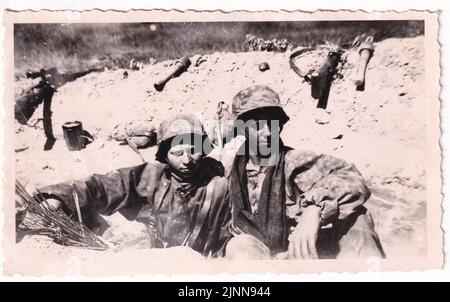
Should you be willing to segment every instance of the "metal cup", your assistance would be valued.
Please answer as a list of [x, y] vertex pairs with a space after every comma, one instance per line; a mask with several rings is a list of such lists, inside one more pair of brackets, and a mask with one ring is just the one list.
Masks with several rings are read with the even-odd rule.
[[79, 121], [70, 121], [72, 122], [67, 122], [62, 125], [64, 136], [65, 141], [69, 151], [78, 151], [84, 148], [85, 148], [85, 140], [83, 137], [83, 132], [82, 123]]

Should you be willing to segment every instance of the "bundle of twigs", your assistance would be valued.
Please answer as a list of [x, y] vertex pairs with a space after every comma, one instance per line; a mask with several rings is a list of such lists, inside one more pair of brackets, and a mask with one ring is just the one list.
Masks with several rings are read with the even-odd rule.
[[109, 246], [84, 225], [80, 222], [76, 222], [66, 215], [62, 210], [52, 208], [43, 204], [43, 200], [38, 195], [34, 197], [29, 194], [20, 182], [16, 180], [15, 189], [16, 197], [21, 198], [27, 210], [26, 217], [22, 223], [25, 227], [38, 233], [46, 235], [52, 238], [55, 242], [63, 245], [80, 247], [98, 250], [106, 250]]

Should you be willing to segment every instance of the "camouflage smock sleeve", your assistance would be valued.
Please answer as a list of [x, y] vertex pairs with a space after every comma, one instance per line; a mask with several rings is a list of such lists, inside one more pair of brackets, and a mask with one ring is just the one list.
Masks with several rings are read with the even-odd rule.
[[359, 207], [370, 197], [370, 192], [366, 185], [362, 176], [353, 164], [349, 164], [342, 160], [331, 156], [305, 151], [298, 151], [294, 150], [287, 153], [285, 166], [288, 185], [288, 194], [295, 196], [298, 201], [301, 208], [303, 208], [313, 204], [321, 208], [321, 218], [323, 226], [337, 219], [344, 219], [354, 212]]
[[209, 210], [206, 223], [200, 235], [204, 242], [203, 255], [222, 256], [225, 243], [232, 237], [228, 229], [231, 218], [231, 213], [228, 190], [228, 180], [224, 177], [219, 177], [214, 183], [214, 191], [211, 202], [211, 206]]
[[110, 215], [119, 210], [134, 203], [143, 201], [143, 197], [136, 190], [147, 164], [115, 170], [103, 175], [98, 174], [94, 174], [83, 179], [64, 182], [57, 184], [44, 187], [39, 190], [40, 194], [45, 198], [55, 198], [61, 201], [64, 205], [66, 211], [75, 212], [76, 210], [73, 192], [76, 192], [81, 208], [89, 211], [87, 212], [95, 212], [105, 215]]

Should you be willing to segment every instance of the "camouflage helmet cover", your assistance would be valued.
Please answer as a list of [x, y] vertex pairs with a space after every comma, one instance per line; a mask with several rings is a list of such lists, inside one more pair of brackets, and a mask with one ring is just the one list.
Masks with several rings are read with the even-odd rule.
[[158, 130], [157, 137], [157, 144], [159, 145], [163, 142], [176, 136], [190, 134], [197, 134], [201, 136], [206, 135], [202, 122], [193, 114], [180, 114], [173, 116], [166, 119], [162, 122]]
[[157, 136], [157, 141], [158, 149], [155, 155], [156, 160], [166, 164], [166, 159], [167, 152], [170, 147], [169, 143], [174, 137], [194, 134], [202, 137], [202, 151], [205, 156], [211, 151], [212, 145], [204, 129], [202, 122], [193, 114], [179, 114], [168, 118], [163, 121], [158, 129]]
[[235, 118], [237, 119], [245, 113], [247, 113], [255, 109], [267, 108], [267, 109], [271, 110], [275, 109], [279, 115], [279, 119], [283, 124], [287, 122], [289, 118], [283, 109], [281, 105], [280, 99], [278, 94], [269, 87], [264, 85], [257, 85], [245, 89], [236, 94], [237, 95], [233, 98], [232, 107], [232, 111]]

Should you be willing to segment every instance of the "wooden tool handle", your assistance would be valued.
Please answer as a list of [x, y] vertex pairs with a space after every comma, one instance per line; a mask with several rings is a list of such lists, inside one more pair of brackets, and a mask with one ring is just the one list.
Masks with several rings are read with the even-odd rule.
[[355, 77], [355, 84], [356, 86], [360, 86], [364, 84], [365, 80], [365, 76], [367, 65], [372, 55], [371, 50], [367, 49], [362, 49], [360, 53], [360, 58], [358, 66]]
[[168, 74], [166, 74], [163, 78], [158, 81], [154, 83], [154, 88], [159, 92], [163, 90], [166, 83], [171, 79], [178, 76], [188, 68], [191, 64], [190, 59], [186, 56], [184, 57], [183, 57], [175, 63], [175, 65]]

